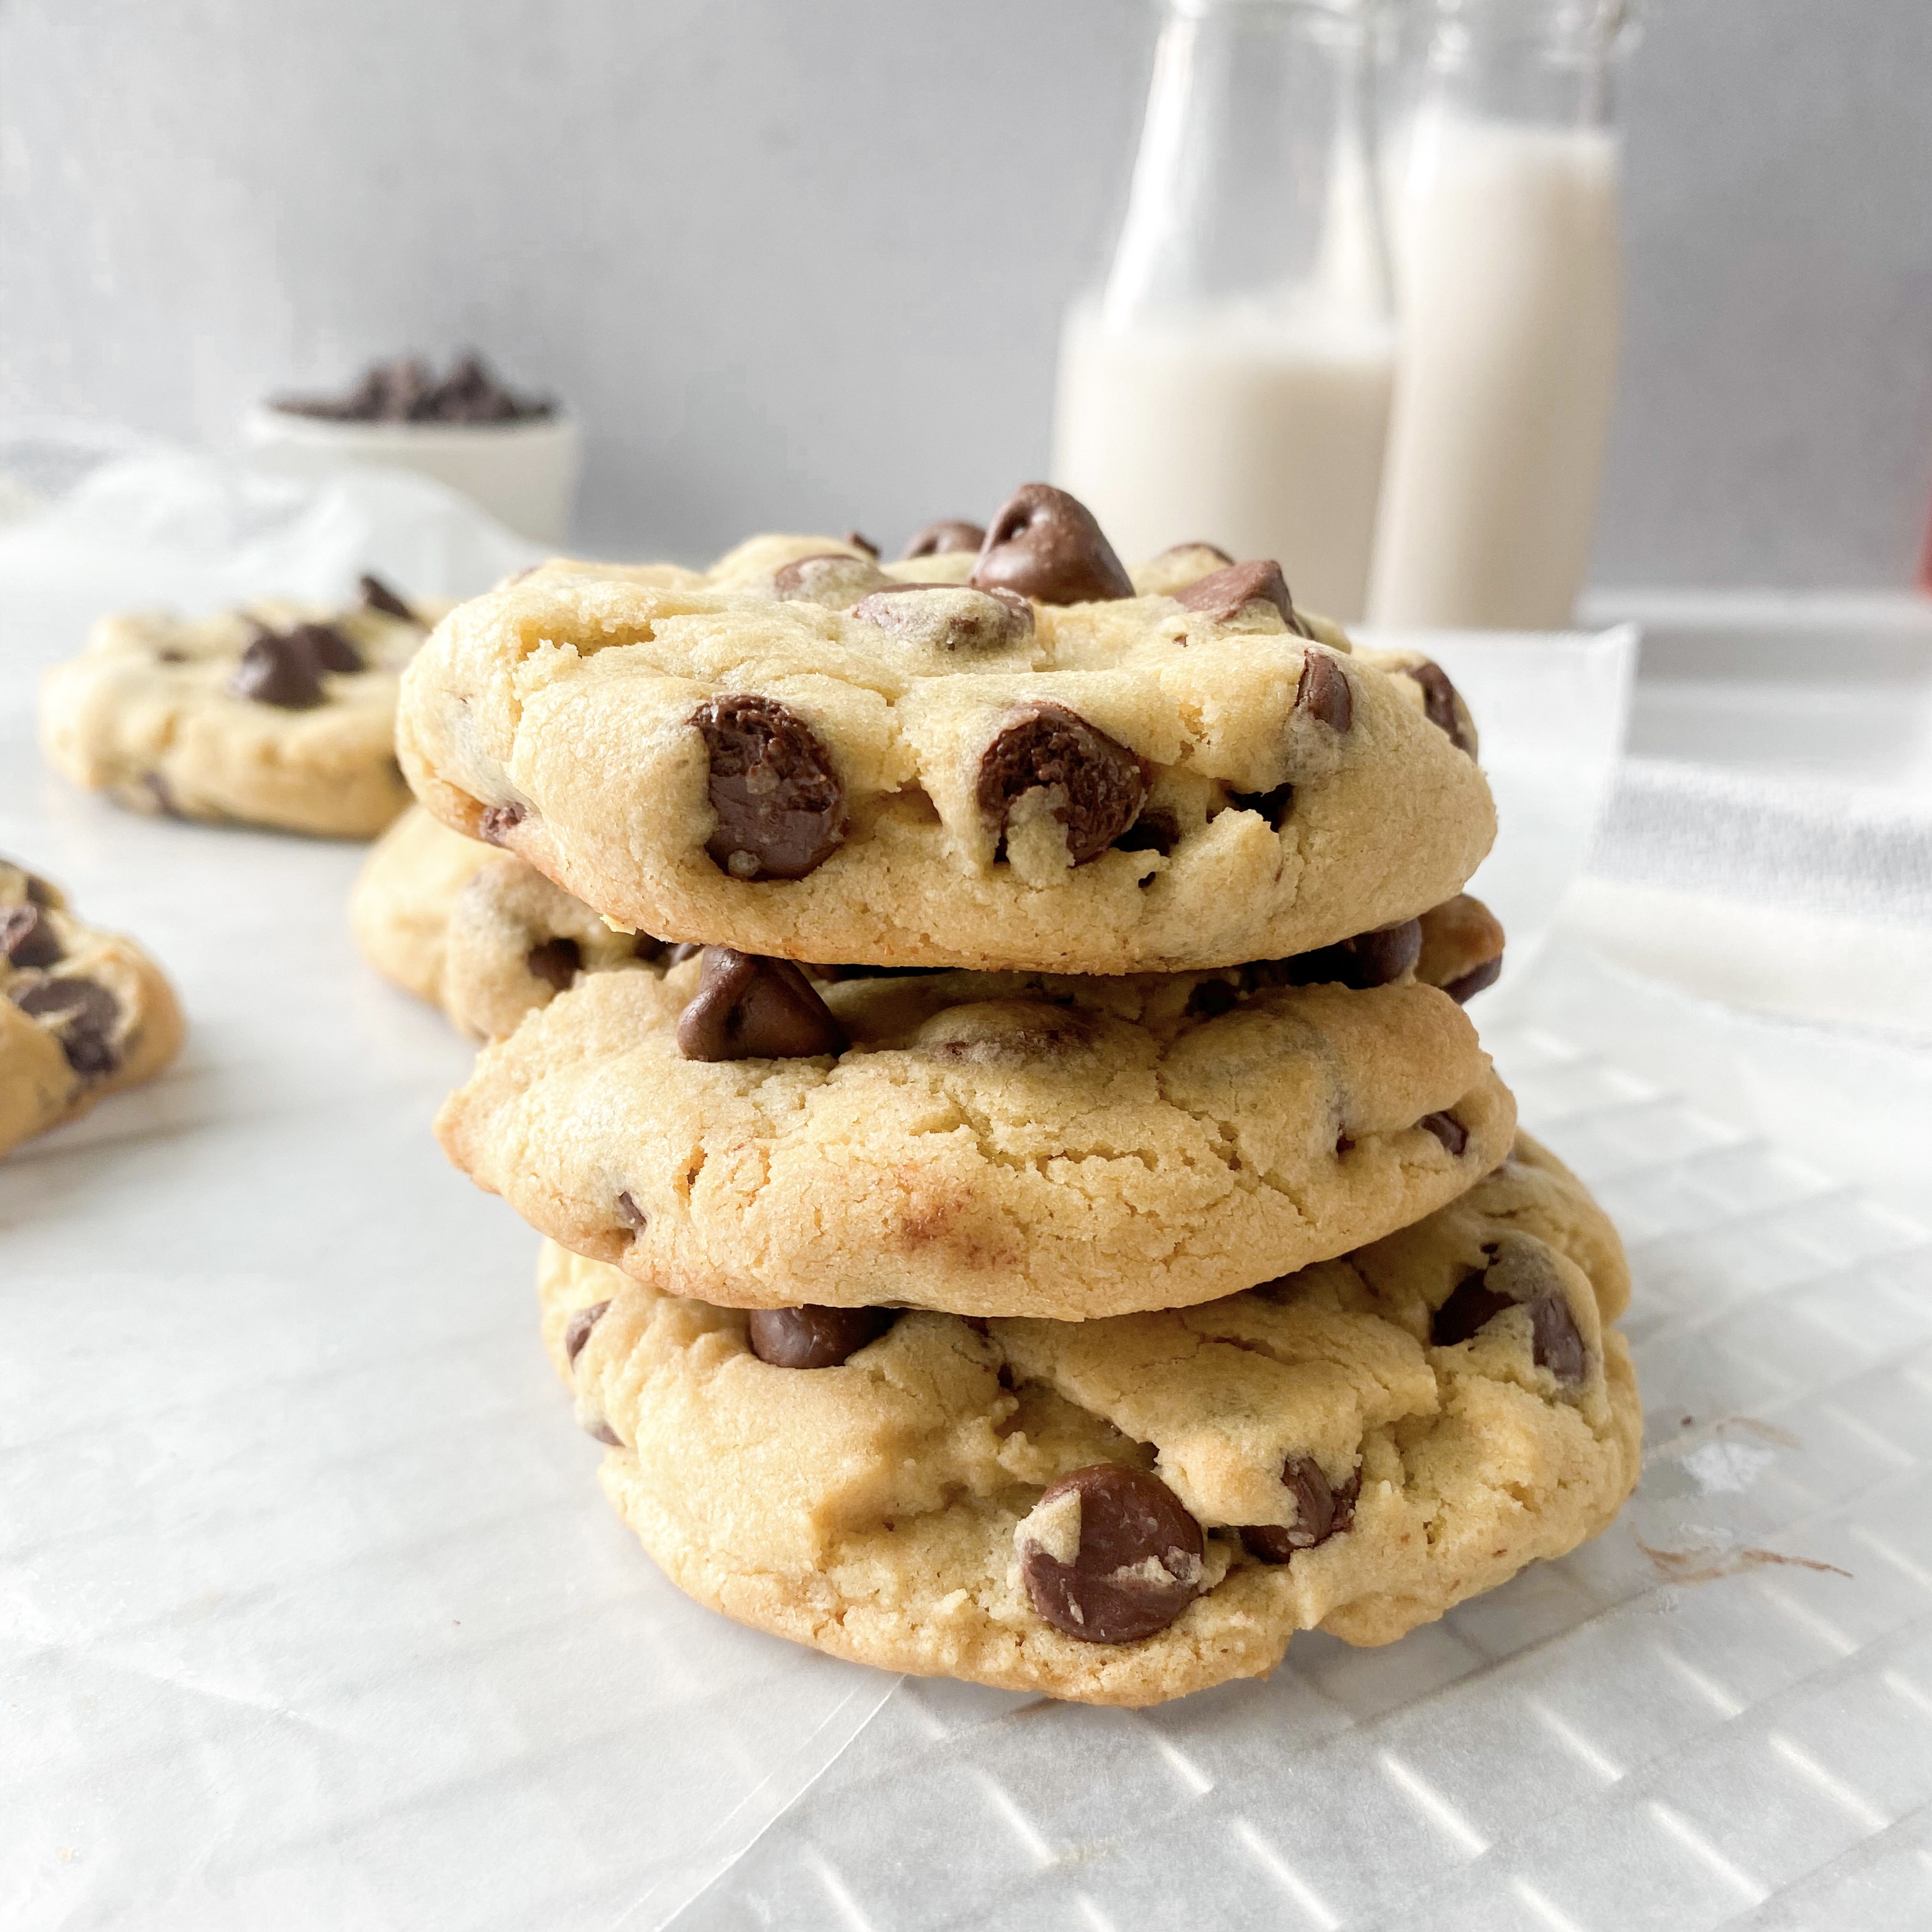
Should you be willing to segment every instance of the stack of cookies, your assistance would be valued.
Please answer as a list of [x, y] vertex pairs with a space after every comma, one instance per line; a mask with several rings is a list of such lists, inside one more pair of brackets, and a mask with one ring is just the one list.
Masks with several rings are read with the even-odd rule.
[[1604, 1528], [1636, 1481], [1640, 1413], [1618, 1316], [1628, 1285], [1617, 1237], [1577, 1181], [1515, 1130], [1515, 1108], [1459, 1002], [1496, 976], [1502, 934], [1464, 886], [1496, 829], [1469, 714], [1440, 668], [1413, 653], [1369, 652], [1294, 605], [1277, 567], [1188, 544], [1129, 572], [1077, 501], [1037, 484], [1018, 491], [988, 526], [934, 525], [886, 566], [862, 539], [757, 538], [706, 572], [551, 563], [454, 610], [404, 676], [398, 755], [429, 814], [398, 827], [359, 895], [358, 927], [392, 949], [392, 969], [492, 1041], [439, 1122], [451, 1157], [544, 1234], [544, 1330], [620, 1510], [681, 1588], [740, 1620], [862, 1661], [1094, 1701], [1139, 1705], [1270, 1668], [1300, 1628], [1381, 1643]]

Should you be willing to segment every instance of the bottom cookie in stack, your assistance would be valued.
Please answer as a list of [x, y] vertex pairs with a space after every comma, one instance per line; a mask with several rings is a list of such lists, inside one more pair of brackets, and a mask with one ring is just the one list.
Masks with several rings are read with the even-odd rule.
[[1642, 1414], [1625, 1342], [1609, 1324], [1627, 1305], [1629, 1277], [1616, 1232], [1579, 1182], [1546, 1151], [1522, 1138], [1505, 1162], [1461, 1197], [1400, 1232], [1279, 1280], [1193, 1309], [1068, 1322], [848, 1308], [742, 1312], [680, 1298], [548, 1243], [539, 1273], [546, 1339], [586, 1428], [611, 1445], [602, 1470], [606, 1492], [669, 1576], [689, 1594], [743, 1622], [862, 1663], [1094, 1702], [1139, 1706], [1271, 1669], [1296, 1630], [1320, 1627], [1352, 1643], [1383, 1644], [1605, 1528], [1637, 1480]]

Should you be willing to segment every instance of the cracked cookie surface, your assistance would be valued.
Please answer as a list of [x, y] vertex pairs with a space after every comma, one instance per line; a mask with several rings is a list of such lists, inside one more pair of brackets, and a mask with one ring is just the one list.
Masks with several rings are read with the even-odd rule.
[[446, 602], [408, 605], [371, 578], [362, 604], [344, 610], [271, 600], [194, 621], [155, 612], [109, 616], [98, 626], [82, 656], [46, 673], [39, 705], [41, 742], [50, 762], [68, 777], [142, 813], [251, 824], [322, 836], [373, 838], [411, 802], [394, 754], [394, 723], [400, 675]]
[[808, 1036], [787, 1048], [810, 1057], [687, 1058], [680, 1030], [707, 970], [702, 957], [654, 973], [590, 974], [480, 1055], [472, 1078], [445, 1104], [437, 1128], [450, 1158], [546, 1235], [675, 1292], [735, 1306], [900, 1303], [972, 1315], [1031, 1314], [1070, 1320], [1209, 1300], [1402, 1227], [1451, 1198], [1504, 1156], [1515, 1108], [1460, 1007], [1423, 984], [1280, 986], [1265, 972], [1096, 977], [942, 973], [844, 978], [806, 992], [776, 988], [780, 1004], [814, 1001], [848, 1044], [828, 1052]]
[[705, 571], [554, 562], [459, 608], [440, 627], [405, 676], [398, 750], [419, 796], [453, 829], [498, 842], [604, 914], [641, 932], [799, 960], [1106, 974], [1191, 969], [1303, 952], [1442, 902], [1467, 880], [1494, 837], [1494, 814], [1466, 711], [1438, 669], [1413, 654], [1354, 651], [1336, 628], [1294, 610], [1271, 566], [1238, 566], [1198, 545], [1156, 560], [1101, 602], [1049, 604], [988, 580], [985, 551], [881, 565], [859, 547], [822, 537], [758, 537]]
[[[1616, 1232], [1573, 1175], [1526, 1138], [1499, 1169], [1422, 1222], [1354, 1252], [1208, 1306], [1073, 1324], [910, 1312], [841, 1342], [823, 1366], [784, 1366], [749, 1315], [683, 1299], [548, 1244], [539, 1269], [545, 1340], [587, 1429], [612, 1445], [602, 1467], [605, 1491], [670, 1577], [694, 1598], [746, 1623], [864, 1663], [1098, 1702], [1140, 1706], [1272, 1668], [1296, 1630], [1319, 1627], [1354, 1644], [1382, 1644], [1606, 1528], [1638, 1477], [1641, 1412], [1624, 1338], [1609, 1325], [1628, 1303], [1628, 1277]], [[1162, 1537], [1136, 1546], [1134, 1511], [1108, 1505], [1105, 1485], [1160, 1506]], [[1088, 1541], [1112, 1530], [1112, 1574], [1096, 1575]]]
[[82, 1115], [106, 1095], [152, 1078], [176, 1056], [184, 1036], [184, 1021], [172, 988], [153, 962], [129, 939], [99, 930], [78, 919], [58, 888], [9, 860], [0, 857], [0, 1156], [33, 1136]]

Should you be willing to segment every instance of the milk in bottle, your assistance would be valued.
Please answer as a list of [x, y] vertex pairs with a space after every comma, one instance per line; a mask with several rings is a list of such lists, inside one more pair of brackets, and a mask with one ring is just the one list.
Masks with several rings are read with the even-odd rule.
[[1370, 101], [1366, 10], [1347, 0], [1169, 0], [1126, 215], [1104, 289], [1072, 310], [1064, 327], [1054, 426], [1054, 480], [1089, 504], [1124, 556], [1141, 558], [1182, 541], [1212, 542], [1238, 558], [1279, 560], [1298, 602], [1342, 620], [1360, 616], [1364, 602], [1388, 428], [1394, 348]]
[[1431, 73], [1409, 140], [1394, 230], [1402, 342], [1370, 608], [1373, 622], [1388, 626], [1557, 628], [1566, 625], [1587, 572], [1618, 359], [1622, 292], [1618, 140], [1608, 122], [1608, 74], [1625, 26], [1619, 0], [1442, 0]]

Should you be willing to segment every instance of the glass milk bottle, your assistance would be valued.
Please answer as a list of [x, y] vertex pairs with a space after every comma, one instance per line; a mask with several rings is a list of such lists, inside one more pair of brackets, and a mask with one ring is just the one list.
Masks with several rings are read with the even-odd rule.
[[1410, 128], [1392, 222], [1402, 344], [1370, 614], [1381, 626], [1554, 628], [1566, 626], [1587, 572], [1619, 349], [1622, 274], [1618, 138], [1611, 117], [1613, 70], [1629, 36], [1628, 0], [1439, 0], [1427, 74]]
[[1054, 479], [1090, 506], [1123, 556], [1138, 560], [1184, 541], [1211, 542], [1239, 560], [1270, 557], [1280, 562], [1298, 604], [1344, 620], [1362, 614], [1386, 439], [1394, 347], [1372, 114], [1370, 8], [1346, 0], [1167, 0], [1127, 210], [1104, 286], [1069, 314], [1063, 333], [1055, 422]]

